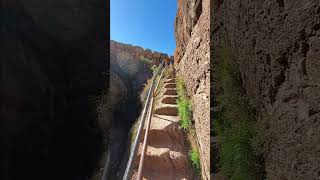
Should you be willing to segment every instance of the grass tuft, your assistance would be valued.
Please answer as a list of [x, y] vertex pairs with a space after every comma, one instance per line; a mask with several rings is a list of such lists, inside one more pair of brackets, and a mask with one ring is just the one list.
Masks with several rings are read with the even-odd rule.
[[176, 81], [178, 97], [177, 103], [178, 109], [178, 114], [180, 118], [180, 124], [182, 128], [186, 131], [188, 131], [192, 125], [191, 120], [192, 117], [190, 101], [187, 95], [185, 85], [182, 79], [178, 77], [177, 76]]
[[189, 158], [191, 161], [193, 166], [199, 171], [200, 169], [200, 156], [199, 152], [197, 148], [194, 148], [190, 150], [189, 153]]
[[178, 97], [177, 103], [178, 107], [178, 114], [180, 118], [180, 125], [184, 130], [187, 134], [188, 138], [190, 144], [189, 159], [197, 174], [201, 173], [200, 172], [201, 167], [200, 162], [200, 155], [199, 150], [197, 145], [196, 134], [194, 127], [192, 123], [192, 107], [191, 102], [187, 94], [185, 84], [182, 78], [180, 77], [176, 77], [176, 82]]
[[216, 113], [214, 124], [214, 130], [218, 137], [221, 141], [220, 146], [220, 165], [223, 172], [226, 175], [232, 180], [249, 180], [258, 179], [256, 178], [262, 174], [260, 170], [263, 145], [263, 137], [261, 131], [257, 128], [255, 116], [249, 106], [247, 99], [244, 98], [244, 93], [241, 87], [239, 76], [236, 69], [232, 52], [225, 44], [219, 52], [220, 59], [217, 63], [217, 71], [216, 75], [218, 80], [217, 84], [219, 91], [216, 97], [217, 104], [222, 106], [222, 111]]
[[188, 101], [185, 99], [181, 100], [178, 100], [178, 114], [181, 120], [180, 119], [180, 124], [183, 129], [185, 130], [189, 130], [191, 125], [191, 118], [190, 120], [191, 114], [191, 110], [190, 112]]

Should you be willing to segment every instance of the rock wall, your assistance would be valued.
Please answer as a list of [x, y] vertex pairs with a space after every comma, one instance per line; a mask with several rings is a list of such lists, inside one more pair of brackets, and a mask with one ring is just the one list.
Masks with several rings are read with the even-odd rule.
[[153, 51], [149, 49], [144, 49], [141, 47], [122, 43], [111, 40], [110, 43], [110, 57], [111, 70], [117, 68], [121, 71], [126, 73], [127, 79], [131, 79], [132, 85], [129, 87], [132, 87], [134, 91], [140, 92], [142, 87], [147, 80], [152, 76], [150, 69], [151, 65], [159, 65], [164, 58], [169, 58], [167, 54], [162, 53]]
[[195, 123], [196, 132], [200, 150], [202, 171], [202, 175], [203, 179], [209, 179], [210, 177], [210, 118], [210, 44], [209, 46], [210, 34], [209, 30], [210, 22], [210, 0], [194, 0], [182, 1], [178, 0], [178, 8], [175, 23], [176, 51], [175, 49], [174, 61], [177, 74], [183, 77], [184, 81], [185, 81], [188, 94], [191, 98], [193, 109], [193, 119]]
[[[103, 138], [108, 128], [97, 125], [99, 120], [97, 110], [96, 101], [102, 90], [108, 87], [108, 76], [103, 75], [109, 68], [106, 52], [105, 41], [105, 10], [106, 4], [98, 2], [82, 1], [83, 3], [60, 0], [56, 1], [26, 1], [15, 0], [2, 2], [1, 15], [0, 49], [1, 59], [0, 74], [1, 102], [0, 141], [0, 179], [6, 180], [23, 179], [84, 179], [92, 174], [103, 149]], [[108, 121], [107, 118], [100, 121]]]
[[212, 25], [212, 42], [218, 42], [222, 38], [226, 38], [232, 46], [233, 52], [236, 57], [237, 65], [241, 74], [242, 84], [250, 101], [257, 111], [259, 123], [266, 133], [266, 145], [267, 151], [265, 155], [267, 179], [315, 179], [319, 177], [320, 167], [319, 145], [320, 133], [320, 28], [320, 5], [318, 0], [295, 1], [291, 0], [252, 1], [248, 0], [224, 0], [215, 3], [213, 10]]
[[180, 61], [186, 50], [189, 40], [192, 35], [192, 31], [198, 20], [202, 11], [202, 1], [200, 0], [189, 0], [185, 1], [181, 0], [178, 0], [178, 7], [174, 25], [175, 29], [176, 49], [174, 53], [174, 58], [176, 62]]
[[147, 59], [151, 60], [154, 64], [158, 64], [162, 62], [163, 59], [168, 58], [168, 56], [167, 54], [154, 51], [153, 51], [149, 49], [145, 49], [141, 47], [122, 43], [111, 40], [110, 43], [110, 51], [118, 56], [122, 56], [122, 60], [124, 58], [129, 58], [135, 60], [140, 60]]

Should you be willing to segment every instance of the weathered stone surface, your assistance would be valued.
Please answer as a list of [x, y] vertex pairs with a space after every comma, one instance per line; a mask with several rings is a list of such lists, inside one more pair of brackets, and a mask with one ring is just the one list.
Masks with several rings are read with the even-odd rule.
[[163, 59], [168, 58], [168, 55], [163, 53], [152, 51], [149, 49], [143, 49], [142, 47], [136, 46], [131, 45], [118, 42], [111, 40], [110, 43], [110, 51], [114, 53], [115, 54], [122, 54], [125, 56], [129, 56], [130, 54], [130, 58], [136, 60], [148, 59], [153, 61], [153, 63], [157, 64], [161, 63]]
[[178, 5], [177, 14], [175, 20], [175, 31], [176, 45], [176, 49], [174, 55], [174, 57], [175, 61], [179, 62], [184, 54], [185, 51], [188, 44], [189, 39], [192, 35], [192, 31], [198, 20], [202, 11], [202, 0], [189, 0], [185, 1], [181, 0], [178, 0]]
[[[145, 50], [139, 46], [135, 46], [118, 42], [111, 40], [110, 43], [110, 54], [111, 74], [115, 73], [128, 81], [127, 88], [131, 88], [129, 92], [131, 91], [136, 92], [140, 92], [142, 87], [147, 80], [152, 76], [152, 72], [150, 70], [150, 66], [154, 64], [159, 64], [163, 59], [168, 57], [168, 55], [161, 53], [157, 52], [153, 52], [150, 50]], [[116, 83], [118, 81], [110, 81]], [[150, 63], [146, 63], [147, 60]], [[123, 95], [126, 96], [128, 95]]]
[[315, 179], [319, 177], [320, 167], [319, 145], [320, 133], [320, 76], [319, 71], [320, 53], [320, 6], [317, 0], [293, 1], [273, 0], [269, 1], [231, 0], [223, 0], [214, 7], [214, 14], [211, 22], [214, 22], [212, 29], [212, 42], [218, 42], [223, 35], [231, 44], [241, 76], [243, 86], [250, 101], [257, 111], [258, 115], [258, 121], [267, 133], [268, 149], [265, 155], [267, 179]]
[[210, 58], [209, 60], [210, 52], [209, 41], [210, 35], [209, 31], [210, 21], [209, 17], [210, 5], [210, 0], [196, 1], [190, 0], [192, 1], [178, 1], [178, 10], [176, 18], [175, 31], [177, 46], [174, 59], [175, 61], [175, 67], [178, 75], [182, 76], [185, 81], [188, 93], [191, 98], [193, 106], [193, 119], [195, 123], [196, 132], [200, 146], [200, 150], [202, 171], [202, 179], [210, 179], [210, 154], [209, 150], [210, 144], [210, 71]]

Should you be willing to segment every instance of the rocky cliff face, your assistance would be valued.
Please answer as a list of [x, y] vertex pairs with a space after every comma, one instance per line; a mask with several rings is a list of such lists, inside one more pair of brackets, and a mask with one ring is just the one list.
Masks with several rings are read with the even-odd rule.
[[[97, 126], [99, 120], [97, 110], [96, 101], [102, 90], [107, 88], [108, 82], [108, 77], [104, 76], [102, 72], [107, 72], [108, 66], [104, 36], [105, 12], [99, 7], [107, 7], [102, 3], [85, 1], [81, 4], [62, 0], [56, 1], [22, 1], [3, 1], [1, 12], [0, 52], [1, 56], [1, 88], [0, 155], [0, 179], [83, 179], [91, 175], [102, 150], [104, 132], [108, 131], [108, 127]], [[100, 121], [107, 121], [107, 118]], [[50, 19], [46, 14], [50, 14]]]
[[168, 57], [168, 55], [167, 54], [154, 51], [153, 51], [149, 49], [145, 49], [141, 47], [122, 43], [111, 40], [110, 43], [110, 49], [111, 53], [116, 54], [119, 60], [120, 59], [125, 59], [140, 60], [138, 61], [147, 59], [152, 61], [154, 64], [158, 64], [162, 62], [162, 60]]
[[193, 119], [195, 123], [196, 132], [200, 148], [202, 167], [202, 175], [203, 179], [209, 179], [210, 173], [210, 154], [209, 150], [210, 144], [210, 101], [210, 49], [209, 45], [210, 35], [209, 29], [210, 23], [210, 0], [194, 0], [182, 1], [178, 0], [178, 8], [175, 23], [176, 48], [174, 56], [175, 67], [178, 75], [182, 76], [185, 82], [188, 93], [191, 98], [193, 107]]
[[141, 112], [141, 104], [139, 96], [145, 83], [152, 77], [151, 66], [155, 64], [158, 65], [168, 55], [157, 52], [153, 52], [150, 50], [146, 50], [140, 47], [122, 43], [110, 40], [110, 82], [109, 101], [108, 103], [111, 108], [112, 114], [111, 112], [110, 149], [110, 158], [108, 171], [108, 179], [121, 179], [125, 169], [126, 162], [128, 158], [128, 148], [130, 145], [129, 131]]
[[214, 6], [212, 20], [213, 24], [211, 41], [218, 45], [221, 38], [226, 38], [232, 46], [233, 52], [236, 57], [237, 65], [240, 72], [243, 86], [252, 104], [256, 108], [258, 116], [258, 122], [266, 132], [267, 137], [266, 167], [267, 179], [315, 179], [319, 177], [320, 167], [319, 145], [320, 133], [320, 58], [320, 6], [317, 0], [296, 1], [278, 0], [265, 1], [233, 0], [218, 1]]
[[163, 59], [168, 58], [168, 55], [163, 53], [152, 51], [148, 49], [144, 49], [141, 47], [122, 43], [111, 40], [110, 43], [110, 54], [111, 74], [115, 74], [118, 76], [120, 76], [128, 81], [129, 79], [129, 87], [132, 91], [136, 92], [136, 96], [141, 90], [142, 86], [152, 75], [150, 69], [151, 65], [159, 65]]
[[175, 30], [176, 46], [176, 50], [174, 56], [174, 60], [175, 58], [176, 62], [180, 61], [186, 50], [189, 40], [192, 35], [192, 31], [198, 20], [202, 12], [202, 1], [200, 0], [190, 0], [186, 1], [178, 0], [178, 6], [177, 13], [175, 21]]

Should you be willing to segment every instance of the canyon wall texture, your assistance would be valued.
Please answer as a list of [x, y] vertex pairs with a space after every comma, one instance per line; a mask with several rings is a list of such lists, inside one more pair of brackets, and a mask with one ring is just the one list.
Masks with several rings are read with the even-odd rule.
[[[102, 2], [82, 1], [82, 3], [61, 0], [57, 1], [26, 1], [15, 0], [11, 1], [3, 1], [1, 11], [0, 53], [1, 57], [0, 78], [1, 100], [0, 143], [1, 148], [0, 155], [0, 179], [6, 180], [23, 179], [84, 179], [92, 174], [103, 149], [107, 148], [104, 143], [103, 139], [109, 128], [99, 126], [98, 121], [108, 121], [108, 119], [99, 119], [96, 102], [102, 90], [108, 88], [109, 78], [103, 74], [109, 69], [105, 45], [106, 39], [104, 35], [106, 31], [105, 4]], [[50, 14], [50, 18], [46, 15]]]
[[108, 106], [112, 112], [110, 117], [111, 121], [110, 128], [110, 157], [108, 173], [108, 179], [122, 179], [122, 178], [128, 157], [128, 148], [130, 145], [130, 138], [128, 133], [130, 130], [133, 124], [137, 119], [141, 111], [140, 93], [148, 79], [152, 77], [151, 65], [158, 65], [164, 58], [168, 57], [168, 55], [146, 49], [146, 50], [140, 47], [122, 43], [111, 40], [110, 43], [110, 88], [108, 96]]
[[152, 77], [151, 66], [154, 65], [159, 65], [162, 61], [164, 59], [169, 57], [167, 54], [154, 51], [148, 49], [144, 49], [141, 47], [122, 43], [111, 40], [110, 43], [110, 55], [111, 73], [117, 73], [118, 75], [123, 74], [122, 77], [130, 81], [130, 88], [134, 91], [138, 93], [140, 92], [142, 87], [147, 80]]
[[285, 0], [256, 1], [246, 0], [221, 0], [214, 3], [212, 22], [211, 41], [217, 45], [222, 38], [227, 39], [232, 47], [241, 76], [242, 84], [252, 105], [256, 109], [258, 116], [258, 123], [266, 133], [266, 149], [265, 158], [267, 179], [315, 179], [320, 177], [320, 147], [319, 143], [320, 135], [320, 11], [319, 0], [307, 0], [303, 1]]
[[210, 0], [190, 0], [186, 1], [178, 0], [178, 7], [175, 24], [176, 49], [174, 55], [174, 60], [176, 71], [179, 76], [182, 76], [186, 84], [187, 91], [192, 101], [193, 119], [195, 124], [196, 132], [200, 150], [202, 171], [201, 173], [203, 179], [210, 179], [210, 154], [209, 150], [210, 144], [210, 43]]
[[142, 60], [146, 59], [150, 60], [155, 64], [161, 63], [164, 58], [168, 58], [168, 56], [167, 54], [154, 51], [153, 51], [149, 49], [145, 49], [141, 47], [122, 43], [111, 40], [110, 43], [110, 51], [113, 53], [119, 55], [117, 56], [122, 56], [122, 60], [124, 58], [136, 60]]

